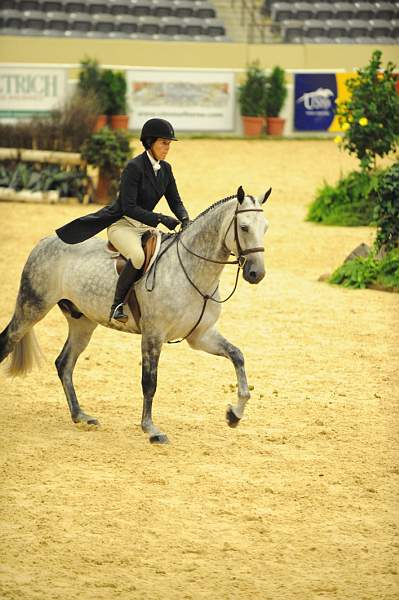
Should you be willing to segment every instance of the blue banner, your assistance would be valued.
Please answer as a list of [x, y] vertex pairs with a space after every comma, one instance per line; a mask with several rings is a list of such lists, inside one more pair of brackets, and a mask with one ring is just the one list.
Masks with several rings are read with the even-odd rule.
[[298, 131], [328, 131], [334, 119], [337, 94], [337, 79], [335, 73], [326, 73], [322, 74], [295, 74], [295, 93], [294, 128]]

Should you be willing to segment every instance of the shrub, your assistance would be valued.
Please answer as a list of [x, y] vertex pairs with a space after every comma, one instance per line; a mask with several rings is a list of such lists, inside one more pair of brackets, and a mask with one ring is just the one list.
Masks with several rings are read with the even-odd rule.
[[368, 225], [372, 223], [374, 218], [375, 198], [374, 194], [379, 184], [379, 180], [381, 176], [381, 171], [377, 171], [373, 173], [358, 172], [354, 171], [345, 177], [340, 179], [337, 184], [333, 186], [326, 184], [317, 192], [316, 198], [310, 206], [306, 220], [321, 223], [328, 225], [355, 226]]
[[385, 251], [391, 250], [399, 246], [399, 163], [395, 163], [393, 166], [386, 170], [380, 178], [378, 187], [372, 194], [375, 199], [375, 203], [374, 218], [377, 224], [377, 228], [376, 246], [377, 250], [383, 249]]
[[377, 285], [387, 289], [399, 291], [399, 250], [392, 250], [379, 261], [374, 253], [365, 258], [361, 257], [346, 262], [333, 273], [330, 279], [330, 283], [339, 284], [345, 287], [356, 288], [365, 288], [373, 285]]
[[89, 164], [98, 167], [106, 172], [111, 176], [115, 178], [119, 177], [120, 170], [132, 155], [132, 150], [130, 147], [131, 136], [126, 132], [121, 130], [111, 130], [106, 127], [97, 132], [92, 134], [86, 140], [81, 148], [81, 155]]
[[375, 167], [377, 156], [382, 157], [394, 150], [397, 145], [399, 137], [399, 98], [395, 86], [395, 65], [389, 61], [385, 70], [383, 70], [381, 60], [382, 54], [380, 50], [375, 50], [372, 55], [369, 65], [357, 71], [357, 77], [349, 79], [346, 84], [351, 97], [346, 101], [339, 104], [337, 111], [340, 123], [344, 130], [343, 147], [351, 154], [355, 154], [360, 161], [361, 168], [367, 170]]
[[0, 124], [0, 134], [1, 144], [6, 147], [60, 151], [66, 151], [79, 152], [82, 144], [87, 137], [92, 132], [96, 118], [97, 106], [95, 99], [88, 96], [83, 98], [80, 94], [76, 94], [69, 99], [59, 109], [52, 111], [48, 117], [33, 118], [33, 119], [15, 124]]

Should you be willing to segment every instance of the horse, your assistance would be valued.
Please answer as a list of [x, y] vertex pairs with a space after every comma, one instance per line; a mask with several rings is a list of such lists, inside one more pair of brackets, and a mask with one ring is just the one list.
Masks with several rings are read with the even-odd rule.
[[168, 437], [154, 423], [152, 417], [152, 403], [156, 391], [158, 363], [163, 343], [186, 340], [191, 348], [230, 359], [236, 371], [238, 402], [233, 406], [228, 404], [226, 418], [229, 427], [236, 427], [243, 417], [245, 406], [250, 397], [242, 352], [219, 333], [215, 326], [221, 312], [221, 299], [219, 293], [219, 280], [226, 264], [237, 264], [237, 274], [234, 292], [241, 269], [244, 279], [251, 284], [258, 284], [265, 276], [263, 240], [268, 224], [261, 206], [271, 193], [271, 188], [258, 199], [246, 194], [240, 185], [236, 194], [216, 202], [201, 213], [184, 229], [165, 237], [149, 272], [135, 283], [135, 292], [142, 313], [138, 323], [129, 308], [126, 324], [108, 320], [117, 278], [115, 264], [106, 248], [106, 242], [96, 237], [74, 245], [66, 244], [55, 235], [44, 238], [33, 248], [23, 269], [14, 313], [11, 320], [0, 336], [0, 363], [11, 353], [11, 361], [7, 371], [8, 376], [25, 375], [40, 358], [40, 350], [33, 331], [34, 325], [44, 318], [51, 308], [58, 304], [68, 323], [68, 337], [55, 363], [65, 394], [73, 423], [98, 426], [98, 419], [85, 413], [79, 404], [72, 380], [74, 367], [80, 354], [86, 349], [97, 324], [124, 332], [141, 334], [143, 406], [141, 428], [153, 444], [168, 444]]

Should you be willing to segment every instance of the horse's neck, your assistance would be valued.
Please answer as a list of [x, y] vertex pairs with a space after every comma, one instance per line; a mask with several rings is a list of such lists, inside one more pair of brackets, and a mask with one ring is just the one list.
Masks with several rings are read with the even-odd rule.
[[[235, 207], [234, 201], [226, 201], [226, 203], [215, 207], [192, 223], [189, 228], [185, 231], [182, 239], [184, 243], [191, 251], [208, 260], [203, 260], [194, 256], [183, 249], [183, 261], [189, 265], [190, 271], [196, 279], [197, 283], [206, 287], [215, 285], [219, 279], [225, 265], [217, 263], [211, 262], [211, 260], [224, 262], [228, 260], [230, 253], [224, 244], [224, 240], [226, 235], [227, 230], [233, 219]], [[204, 289], [205, 294], [209, 291]]]

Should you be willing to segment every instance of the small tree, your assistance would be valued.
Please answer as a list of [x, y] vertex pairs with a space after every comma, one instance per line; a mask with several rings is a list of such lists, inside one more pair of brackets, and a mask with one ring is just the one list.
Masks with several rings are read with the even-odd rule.
[[267, 80], [265, 72], [261, 69], [258, 62], [254, 62], [247, 67], [245, 80], [243, 84], [239, 86], [239, 101], [241, 113], [242, 116], [263, 116], [264, 112], [265, 93]]
[[265, 99], [265, 114], [269, 117], [278, 117], [284, 105], [288, 92], [285, 80], [285, 72], [280, 66], [275, 66], [267, 80]]
[[375, 168], [377, 156], [381, 157], [395, 150], [399, 139], [399, 96], [396, 91], [394, 74], [395, 66], [392, 62], [388, 62], [386, 69], [382, 69], [381, 60], [382, 54], [380, 50], [375, 50], [372, 55], [369, 65], [357, 71], [357, 77], [349, 79], [346, 84], [351, 96], [347, 101], [340, 103], [337, 110], [340, 124], [344, 131], [343, 146], [350, 154], [355, 154], [360, 161], [362, 169], [367, 170]]
[[126, 114], [127, 110], [127, 82], [124, 73], [107, 69], [102, 72], [101, 83], [102, 96], [104, 99], [105, 106], [104, 111], [108, 116]]

